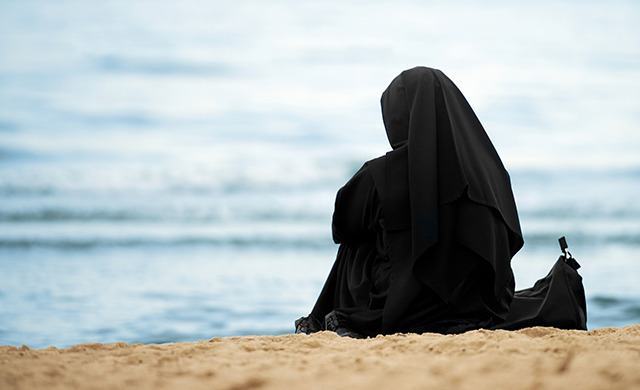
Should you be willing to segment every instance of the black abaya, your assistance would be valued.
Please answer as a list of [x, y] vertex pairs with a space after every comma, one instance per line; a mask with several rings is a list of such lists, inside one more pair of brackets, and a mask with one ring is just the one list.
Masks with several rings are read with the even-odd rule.
[[333, 239], [340, 245], [335, 263], [311, 314], [297, 322], [297, 330], [306, 333], [326, 329], [353, 336], [371, 336], [401, 332], [428, 332], [453, 333], [480, 328], [497, 327], [506, 320], [514, 294], [514, 283], [510, 260], [523, 244], [518, 217], [509, 177], [483, 128], [457, 87], [439, 70], [419, 67], [405, 71], [393, 81], [384, 93], [381, 100], [384, 124], [393, 150], [384, 156], [367, 162], [337, 194], [333, 219]]

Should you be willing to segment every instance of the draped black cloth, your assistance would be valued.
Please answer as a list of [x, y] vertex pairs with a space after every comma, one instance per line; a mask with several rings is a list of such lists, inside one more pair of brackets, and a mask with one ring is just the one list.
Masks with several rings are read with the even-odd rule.
[[506, 321], [514, 294], [514, 282], [510, 260], [524, 244], [509, 176], [485, 131], [464, 97], [452, 81], [439, 70], [423, 67], [417, 67], [403, 72], [393, 80], [381, 98], [383, 119], [392, 150], [384, 156], [367, 162], [337, 194], [333, 219], [333, 239], [340, 245], [335, 263], [311, 314], [297, 325], [299, 331], [310, 332], [325, 329], [346, 329], [349, 335], [371, 336], [399, 332], [428, 332], [454, 333], [471, 329], [495, 327]]

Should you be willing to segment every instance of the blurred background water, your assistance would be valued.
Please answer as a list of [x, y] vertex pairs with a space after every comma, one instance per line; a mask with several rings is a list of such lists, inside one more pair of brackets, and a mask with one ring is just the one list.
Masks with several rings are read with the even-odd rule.
[[559, 254], [556, 238], [566, 234], [573, 255], [581, 262], [588, 301], [589, 328], [640, 323], [640, 20], [640, 3], [629, 1], [432, 2], [428, 1], [225, 1], [115, 0], [103, 2], [25, 0], [0, 2], [0, 344], [64, 347], [84, 342], [174, 342], [234, 335], [292, 333], [294, 320], [310, 311], [333, 262], [337, 247], [331, 242], [330, 223], [335, 192], [366, 161], [389, 150], [380, 114], [379, 96], [392, 79], [403, 70], [421, 64], [442, 69], [462, 90], [484, 125], [511, 174], [526, 244], [513, 262], [519, 288], [527, 287], [547, 272]]

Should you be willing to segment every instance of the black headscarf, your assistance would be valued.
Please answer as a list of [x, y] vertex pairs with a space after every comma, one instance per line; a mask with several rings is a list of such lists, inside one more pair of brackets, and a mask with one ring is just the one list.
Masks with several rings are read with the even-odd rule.
[[[460, 198], [465, 192], [472, 201], [494, 208], [498, 211], [509, 228], [519, 239], [513, 241], [512, 256], [522, 245], [522, 236], [509, 176], [485, 131], [467, 101], [452, 81], [439, 70], [425, 67], [417, 67], [405, 71], [395, 78], [383, 94], [381, 100], [383, 118], [388, 138], [394, 151], [406, 147], [412, 243], [412, 256], [415, 260], [438, 240], [437, 210], [439, 206]], [[387, 182], [387, 188], [403, 185], [399, 183]]]

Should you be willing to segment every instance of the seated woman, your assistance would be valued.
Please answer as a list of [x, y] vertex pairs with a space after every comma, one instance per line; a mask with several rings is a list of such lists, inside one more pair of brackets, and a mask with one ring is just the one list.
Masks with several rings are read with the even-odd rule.
[[383, 119], [392, 151], [365, 164], [337, 194], [333, 219], [333, 239], [340, 245], [335, 263], [310, 315], [296, 321], [296, 332], [303, 333], [331, 330], [345, 336], [362, 337], [401, 332], [424, 332], [457, 333], [473, 329], [498, 327], [507, 320], [514, 295], [514, 278], [509, 261], [524, 244], [509, 176], [485, 131], [461, 92], [440, 70], [417, 66], [401, 73], [388, 87], [381, 99]]

